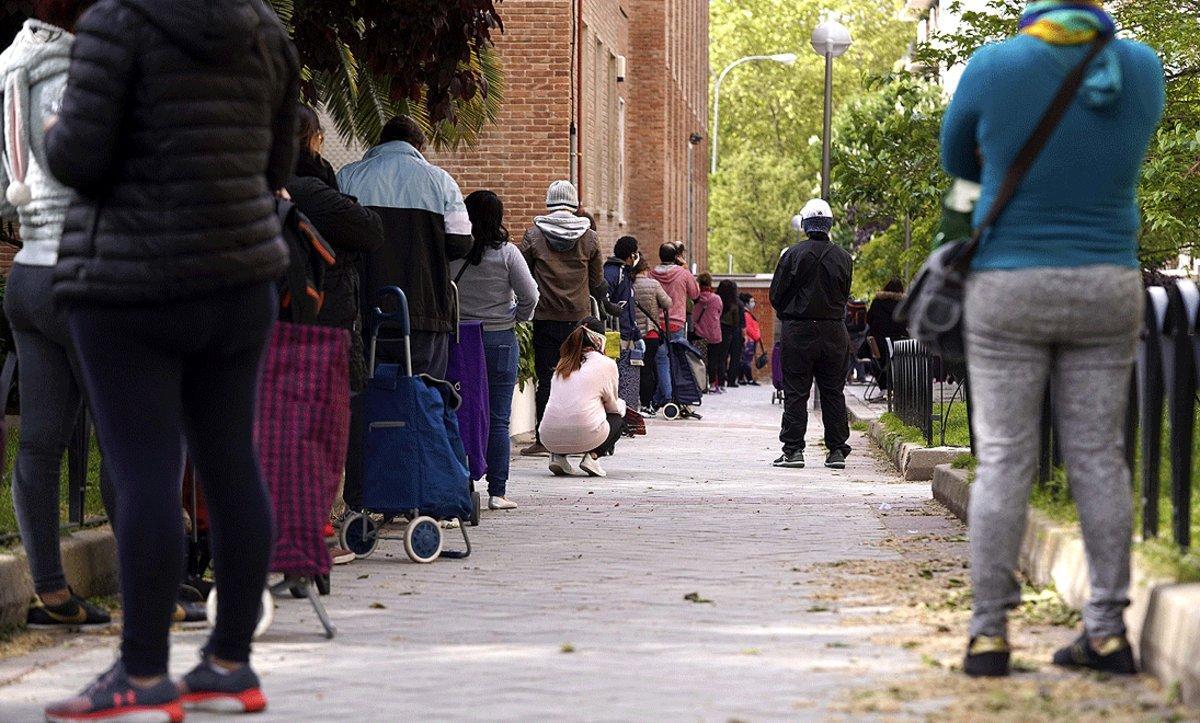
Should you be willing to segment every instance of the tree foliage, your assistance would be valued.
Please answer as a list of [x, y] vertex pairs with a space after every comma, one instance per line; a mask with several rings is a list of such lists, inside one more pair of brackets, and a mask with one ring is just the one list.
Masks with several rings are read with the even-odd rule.
[[[291, 32], [304, 66], [303, 95], [308, 102], [326, 106], [340, 134], [368, 145], [375, 143], [383, 123], [398, 112], [411, 113], [426, 129], [437, 146], [452, 146], [473, 142], [482, 127], [497, 117], [502, 97], [500, 61], [492, 48], [492, 34], [504, 29], [494, 0], [267, 0]], [[4, 0], [0, 5], [0, 29], [6, 46], [33, 10], [32, 0]]]
[[781, 248], [795, 238], [789, 222], [806, 200], [819, 194], [824, 61], [810, 49], [810, 32], [826, 15], [834, 15], [853, 32], [854, 44], [848, 53], [835, 61], [834, 96], [836, 105], [847, 102], [863, 91], [868, 79], [890, 71], [904, 54], [913, 33], [911, 24], [898, 20], [899, 0], [865, 3], [858, 0], [711, 0], [711, 71], [714, 78], [731, 62], [743, 56], [793, 52], [800, 57], [791, 67], [771, 62], [750, 63], [733, 70], [722, 85], [718, 173], [711, 178], [709, 245], [714, 264], [723, 270], [728, 253], [734, 254], [736, 271], [765, 272], [773, 269]]

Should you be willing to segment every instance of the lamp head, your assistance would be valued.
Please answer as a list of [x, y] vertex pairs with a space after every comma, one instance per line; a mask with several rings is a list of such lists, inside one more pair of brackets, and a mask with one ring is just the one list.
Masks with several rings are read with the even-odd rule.
[[796, 53], [782, 53], [778, 54], [770, 55], [770, 60], [788, 65], [792, 65], [797, 61], [798, 57]]
[[843, 25], [835, 21], [824, 21], [816, 27], [812, 33], [811, 42], [814, 51], [821, 56], [828, 54], [834, 57], [839, 57], [847, 51], [852, 43], [850, 31]]

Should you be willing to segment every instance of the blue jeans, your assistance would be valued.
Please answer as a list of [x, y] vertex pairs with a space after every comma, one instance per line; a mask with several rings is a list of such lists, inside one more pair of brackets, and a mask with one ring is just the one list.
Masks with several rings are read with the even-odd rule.
[[[656, 404], [662, 406], [673, 400], [673, 389], [670, 368], [669, 348], [667, 344], [662, 344], [657, 351], [655, 359], [658, 381]], [[670, 333], [669, 340], [680, 340], [685, 338], [685, 332], [682, 330]]]
[[488, 493], [492, 496], [504, 496], [509, 475], [511, 438], [510, 433], [511, 410], [519, 363], [519, 344], [514, 330], [484, 331], [484, 344], [488, 381], [490, 412], [490, 427], [487, 452], [488, 474]]

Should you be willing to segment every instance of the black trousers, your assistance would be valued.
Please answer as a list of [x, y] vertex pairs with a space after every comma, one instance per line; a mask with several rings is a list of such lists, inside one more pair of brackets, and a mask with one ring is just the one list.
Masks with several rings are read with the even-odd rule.
[[107, 469], [111, 471], [116, 491], [116, 534], [124, 618], [120, 656], [131, 676], [153, 676], [167, 673], [169, 628], [184, 564], [184, 539], [180, 503], [185, 441], [201, 482], [210, 514], [212, 550], [219, 593], [218, 618], [205, 651], [233, 662], [247, 662], [273, 543], [272, 510], [252, 440], [260, 363], [278, 305], [274, 283], [221, 291], [193, 300], [138, 306], [109, 307], [85, 304], [68, 308], [68, 317]]
[[533, 325], [534, 362], [537, 379], [536, 398], [536, 419], [539, 427], [545, 412], [556, 367], [560, 359], [560, 348], [577, 326], [578, 322], [548, 321], [535, 321]]
[[604, 443], [592, 452], [600, 457], [613, 455], [615, 451], [615, 446], [617, 442], [621, 437], [625, 426], [625, 419], [623, 415], [610, 413], [605, 416], [610, 430], [608, 437]]
[[706, 350], [706, 361], [708, 366], [709, 386], [725, 386], [727, 374], [726, 366], [728, 355], [727, 338], [723, 337], [720, 342], [708, 342]]
[[658, 349], [661, 343], [658, 338], [644, 338], [646, 349], [644, 357], [645, 363], [641, 369], [640, 390], [640, 402], [643, 407], [649, 407], [653, 406], [658, 383], [657, 366], [655, 362]]
[[829, 451], [840, 450], [848, 455], [849, 424], [844, 394], [845, 374], [849, 344], [848, 333], [843, 320], [815, 321], [783, 321], [782, 350], [784, 409], [780, 439], [786, 454], [804, 449], [811, 387], [815, 379], [819, 391], [826, 446]]
[[730, 332], [727, 349], [728, 361], [726, 367], [726, 375], [728, 383], [738, 383], [742, 377], [742, 358], [744, 343], [744, 334], [741, 327], [723, 327], [723, 336], [727, 328]]

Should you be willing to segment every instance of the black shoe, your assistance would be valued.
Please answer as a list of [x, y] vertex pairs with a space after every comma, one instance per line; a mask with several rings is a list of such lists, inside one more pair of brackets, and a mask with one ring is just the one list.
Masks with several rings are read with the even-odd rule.
[[834, 450], [828, 454], [825, 463], [825, 468], [838, 469], [845, 469], [846, 465], [846, 454], [840, 450]]
[[206, 604], [193, 602], [177, 601], [172, 616], [172, 623], [186, 623], [207, 622]]
[[156, 685], [146, 688], [134, 685], [129, 680], [122, 663], [118, 662], [77, 696], [47, 706], [44, 711], [46, 720], [55, 723], [82, 721], [150, 720], [177, 723], [184, 720], [184, 712], [180, 702], [180, 695], [175, 685], [165, 678]]
[[1072, 644], [1057, 651], [1053, 657], [1053, 664], [1070, 668], [1086, 668], [1098, 671], [1121, 675], [1137, 675], [1138, 670], [1131, 646], [1125, 636], [1112, 636], [1103, 638], [1098, 648], [1094, 648], [1085, 630]]
[[47, 606], [40, 602], [29, 609], [27, 615], [27, 627], [31, 629], [51, 629], [68, 630], [109, 625], [112, 621], [109, 613], [74, 594], [72, 590], [69, 601], [56, 606]]
[[760, 386], [762, 385], [758, 382], [754, 380], [750, 380], [744, 383], [747, 385], [752, 386]]
[[1010, 661], [1011, 651], [1007, 641], [1004, 637], [982, 636], [976, 636], [970, 640], [963, 666], [964, 673], [971, 677], [1004, 677], [1010, 675]]
[[773, 466], [779, 468], [787, 468], [800, 469], [805, 467], [805, 461], [803, 451], [802, 450], [790, 453], [785, 452], [777, 459], [773, 462]]
[[191, 671], [185, 675], [177, 686], [185, 709], [217, 713], [256, 713], [266, 709], [267, 703], [258, 678], [247, 663], [236, 670], [225, 672], [216, 670], [206, 658]]

